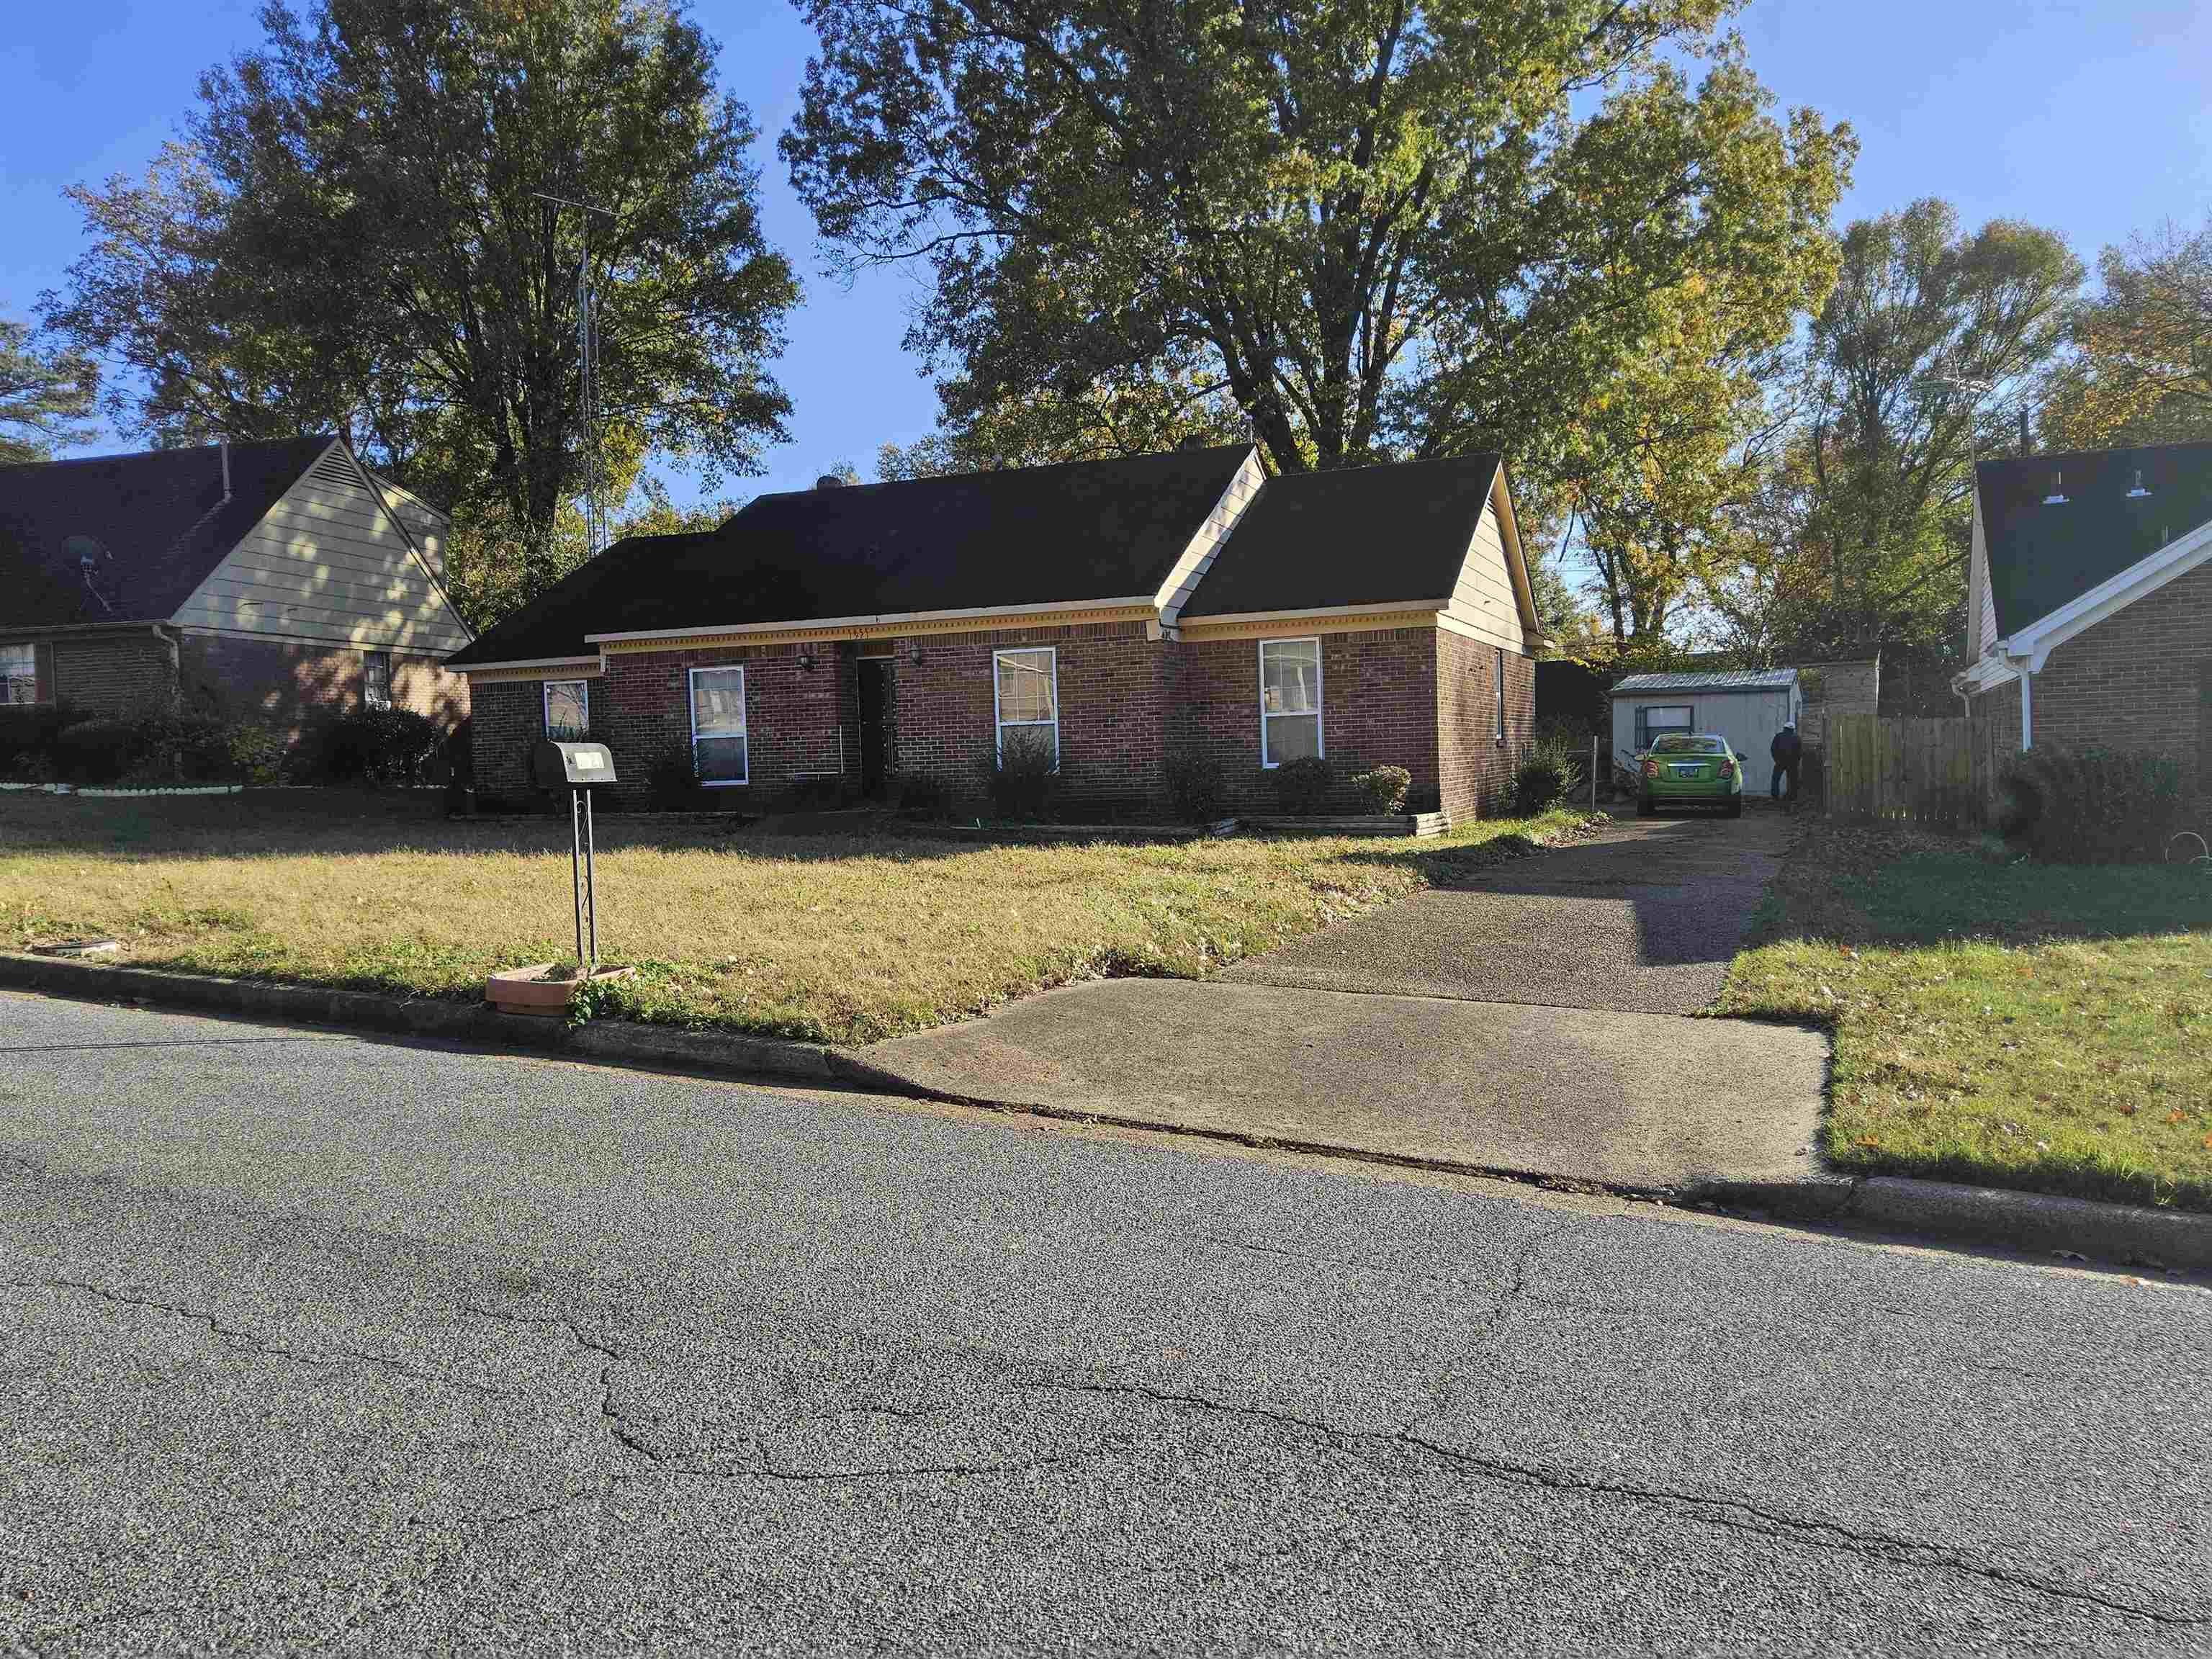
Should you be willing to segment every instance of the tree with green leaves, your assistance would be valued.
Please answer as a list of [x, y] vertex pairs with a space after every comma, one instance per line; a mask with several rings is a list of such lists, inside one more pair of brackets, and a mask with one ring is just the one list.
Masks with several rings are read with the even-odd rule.
[[2011, 451], [2021, 407], [2033, 404], [2060, 361], [2083, 269], [2058, 233], [2014, 221], [1994, 221], [1966, 234], [1950, 204], [1931, 199], [1846, 228], [1838, 278], [1812, 327], [1803, 418], [1778, 463], [1788, 473], [1768, 498], [1792, 504], [1791, 516], [1747, 546], [1746, 558], [1775, 568], [1751, 574], [1747, 591], [1766, 591], [1791, 611], [1765, 624], [1800, 659], [1865, 654], [1876, 648], [1955, 649], [1960, 631], [1973, 465], [1978, 457]]
[[98, 382], [96, 365], [80, 353], [40, 349], [26, 324], [0, 318], [0, 465], [48, 459], [57, 449], [88, 441]]
[[144, 180], [76, 191], [93, 245], [43, 307], [50, 326], [121, 370], [111, 407], [119, 425], [164, 442], [350, 426], [372, 458], [409, 489], [452, 508], [480, 561], [470, 619], [480, 625], [549, 586], [583, 550], [561, 527], [585, 481], [578, 292], [586, 271], [596, 293], [608, 495], [619, 501], [649, 451], [694, 465], [708, 479], [755, 469], [762, 441], [781, 437], [788, 404], [766, 369], [798, 291], [788, 264], [762, 238], [746, 110], [715, 88], [714, 43], [670, 0], [319, 0], [305, 17], [280, 3], [264, 8], [264, 45], [203, 78], [199, 106]]
[[[1729, 0], [803, 0], [822, 45], [782, 150], [830, 247], [851, 264], [920, 263], [934, 279], [908, 339], [934, 366], [954, 437], [1009, 409], [1041, 408], [1079, 432], [1086, 404], [1136, 403], [1161, 433], [1192, 408], [1231, 405], [1279, 472], [1502, 447], [1541, 467], [1570, 412], [1662, 324], [1671, 294], [1701, 272], [1791, 288], [1807, 243], [1823, 239], [1851, 140], [1802, 110], [1778, 122], [1736, 40], [1717, 33]], [[1698, 52], [1711, 61], [1694, 84], [1679, 65]]]
[[2071, 330], [2075, 355], [2058, 378], [2046, 417], [2057, 440], [2069, 448], [2212, 440], [2212, 215], [2202, 229], [2185, 238], [2172, 224], [2124, 248], [2107, 247], [2100, 257], [2100, 292], [2078, 307]]

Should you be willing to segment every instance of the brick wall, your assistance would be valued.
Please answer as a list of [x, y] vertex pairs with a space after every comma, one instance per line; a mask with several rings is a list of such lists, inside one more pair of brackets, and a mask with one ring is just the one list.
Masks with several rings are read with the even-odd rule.
[[[1258, 641], [1147, 641], [1140, 622], [925, 635], [866, 643], [868, 655], [892, 655], [892, 775], [934, 778], [961, 804], [980, 803], [995, 740], [994, 653], [1018, 647], [1054, 648], [1059, 696], [1061, 800], [1121, 808], [1163, 805], [1162, 761], [1169, 752], [1196, 750], [1220, 767], [1231, 811], [1273, 811], [1273, 776], [1260, 768]], [[1377, 764], [1401, 764], [1413, 775], [1411, 799], [1464, 815], [1498, 809], [1515, 754], [1533, 725], [1534, 662], [1507, 653], [1508, 749], [1493, 739], [1490, 648], [1426, 627], [1322, 635], [1325, 756], [1340, 781]], [[654, 756], [689, 744], [688, 669], [744, 664], [750, 774], [747, 785], [716, 791], [717, 801], [739, 811], [778, 806], [804, 776], [839, 771], [858, 786], [858, 645], [845, 643], [616, 654], [590, 686], [592, 732], [614, 750], [623, 799], [641, 803]], [[543, 732], [540, 681], [480, 684], [474, 691], [474, 757], [479, 792], [514, 797], [526, 791], [528, 745]], [[1455, 734], [1440, 777], [1437, 736], [1441, 719]], [[1346, 785], [1334, 805], [1352, 811], [1359, 804]], [[1449, 699], [1439, 682], [1440, 663], [1449, 666]]]
[[1995, 744], [1999, 756], [2019, 752], [2021, 727], [2020, 685], [2015, 678], [2001, 681], [1972, 700], [1971, 709], [1973, 718], [1991, 720], [1995, 724]]
[[1800, 672], [1802, 708], [1799, 724], [1801, 740], [1815, 747], [1825, 743], [1829, 722], [1836, 715], [1846, 714], [1875, 714], [1879, 712], [1880, 659], [1873, 659], [1801, 665]]
[[[353, 647], [334, 648], [283, 641], [187, 631], [179, 645], [179, 678], [186, 702], [233, 719], [266, 722], [292, 743], [310, 718], [320, 712], [345, 713], [362, 707], [364, 653]], [[392, 655], [393, 704], [425, 714], [448, 728], [470, 714], [470, 693], [466, 678], [447, 671], [436, 657], [394, 652]]]
[[2032, 685], [2033, 736], [2037, 744], [2147, 749], [2173, 756], [2183, 764], [2185, 788], [2192, 793], [2212, 794], [2212, 780], [2204, 777], [2207, 714], [2200, 689], [2199, 672], [2212, 659], [2212, 565], [2203, 565], [2115, 613], [2054, 650]]
[[52, 653], [54, 694], [58, 702], [75, 708], [103, 713], [129, 713], [167, 705], [175, 695], [175, 662], [169, 641], [148, 629], [143, 631], [60, 637], [53, 641]]
[[1500, 814], [1509, 809], [1512, 775], [1517, 757], [1528, 746], [1534, 730], [1535, 667], [1533, 659], [1510, 650], [1504, 652], [1505, 739], [1502, 745], [1497, 738], [1497, 649], [1487, 643], [1440, 629], [1434, 633], [1441, 804], [1454, 821]]
[[[1421, 628], [1322, 635], [1322, 742], [1325, 757], [1340, 785], [1332, 810], [1356, 811], [1362, 805], [1346, 781], [1352, 775], [1382, 764], [1402, 765], [1412, 775], [1409, 801], [1432, 802], [1438, 791], [1435, 629]], [[1170, 738], [1179, 749], [1202, 755], [1219, 766], [1231, 811], [1270, 812], [1279, 810], [1272, 774], [1261, 768], [1258, 639], [1185, 641], [1173, 647], [1162, 683], [1171, 709]]]

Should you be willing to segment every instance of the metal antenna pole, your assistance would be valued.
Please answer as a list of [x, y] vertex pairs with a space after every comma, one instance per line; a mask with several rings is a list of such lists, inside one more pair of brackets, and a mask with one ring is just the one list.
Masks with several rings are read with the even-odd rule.
[[[582, 459], [584, 462], [587, 558], [603, 551], [608, 538], [608, 514], [603, 499], [604, 466], [599, 447], [599, 331], [596, 299], [590, 283], [590, 253], [587, 236], [579, 265], [578, 289], [580, 371], [580, 417], [583, 428]], [[559, 207], [570, 207], [611, 220], [617, 218], [611, 211], [588, 203], [533, 191], [532, 197]]]

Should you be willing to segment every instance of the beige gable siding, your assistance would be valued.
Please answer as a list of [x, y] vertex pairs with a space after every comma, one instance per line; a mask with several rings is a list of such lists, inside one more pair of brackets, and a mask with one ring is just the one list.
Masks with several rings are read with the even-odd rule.
[[415, 543], [416, 550], [439, 580], [445, 580], [444, 556], [445, 544], [452, 523], [450, 516], [379, 474], [376, 481], [388, 504], [405, 526]]
[[343, 452], [334, 447], [307, 471], [199, 586], [173, 618], [178, 625], [359, 647], [398, 649], [443, 655], [467, 643], [468, 635], [389, 516], [385, 514]]
[[1987, 554], [1978, 495], [1972, 516], [1968, 613], [1967, 658], [1970, 661], [1993, 649], [1998, 635], [1992, 587], [1990, 579]]
[[1478, 526], [1443, 615], [1446, 626], [1492, 645], [1525, 654], [1528, 643], [1492, 496]]
[[1266, 480], [1256, 449], [1248, 454], [1221, 498], [1172, 568], [1156, 599], [1163, 624], [1172, 627], [1223, 545]]

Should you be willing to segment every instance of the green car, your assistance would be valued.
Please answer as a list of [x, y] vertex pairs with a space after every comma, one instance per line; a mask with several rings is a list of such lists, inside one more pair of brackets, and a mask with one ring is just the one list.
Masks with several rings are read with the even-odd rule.
[[1638, 816], [1650, 817], [1665, 805], [1708, 805], [1723, 807], [1729, 817], [1741, 817], [1743, 793], [1743, 767], [1723, 738], [1714, 734], [1676, 733], [1660, 736], [1640, 758], [1641, 784]]

